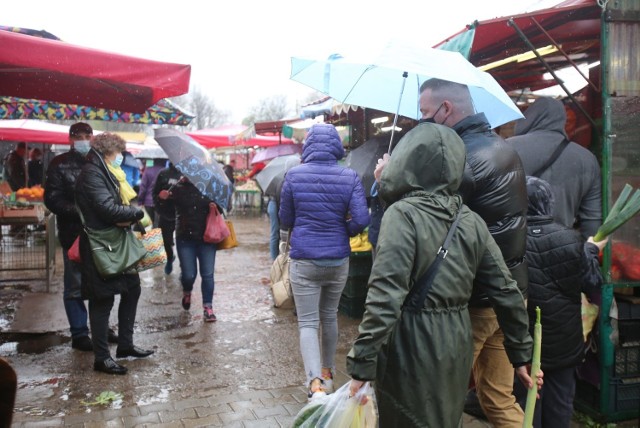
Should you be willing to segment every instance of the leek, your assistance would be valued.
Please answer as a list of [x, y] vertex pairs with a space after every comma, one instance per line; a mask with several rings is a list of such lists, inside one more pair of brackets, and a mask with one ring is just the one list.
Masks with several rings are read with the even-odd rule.
[[537, 377], [540, 370], [542, 330], [541, 325], [541, 309], [536, 305], [536, 322], [534, 326], [534, 334], [533, 355], [530, 375], [533, 382], [532, 388], [528, 390], [525, 409], [524, 423], [523, 428], [531, 428], [533, 425], [533, 420], [538, 389], [537, 384]]
[[640, 190], [636, 190], [630, 199], [629, 196], [634, 188], [627, 183], [611, 209], [604, 222], [600, 227], [593, 239], [596, 242], [602, 241], [634, 216], [640, 211]]

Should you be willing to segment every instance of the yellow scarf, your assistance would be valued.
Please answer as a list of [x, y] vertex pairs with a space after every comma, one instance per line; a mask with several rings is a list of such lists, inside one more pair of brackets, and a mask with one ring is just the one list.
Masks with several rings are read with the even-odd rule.
[[121, 198], [124, 205], [130, 205], [130, 201], [136, 197], [137, 195], [133, 188], [129, 184], [126, 179], [126, 174], [121, 167], [115, 167], [110, 164], [106, 164], [109, 170], [117, 179], [119, 183], [120, 193]]

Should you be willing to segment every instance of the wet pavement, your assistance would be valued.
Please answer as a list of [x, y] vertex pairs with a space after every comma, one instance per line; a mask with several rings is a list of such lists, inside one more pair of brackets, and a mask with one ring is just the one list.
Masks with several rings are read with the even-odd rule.
[[[0, 287], [0, 356], [8, 360], [18, 373], [18, 389], [13, 422], [14, 427], [72, 426], [77, 427], [184, 427], [207, 426], [250, 427], [287, 427], [305, 403], [304, 372], [299, 351], [296, 319], [292, 311], [273, 308], [269, 289], [268, 218], [236, 216], [233, 219], [240, 246], [217, 254], [215, 274], [214, 310], [219, 320], [215, 323], [203, 323], [199, 282], [195, 285], [191, 311], [182, 310], [178, 262], [172, 275], [165, 275], [161, 267], [141, 274], [143, 288], [138, 310], [134, 339], [137, 346], [156, 350], [150, 358], [118, 360], [130, 369], [126, 376], [109, 375], [92, 371], [93, 353], [72, 350], [62, 304], [61, 257], [59, 252], [57, 268], [49, 293], [45, 293], [43, 281], [18, 282]], [[340, 336], [338, 345], [336, 386], [346, 382], [345, 357], [356, 334], [359, 320], [339, 315]], [[106, 390], [116, 392], [120, 398], [101, 404], [95, 404]], [[485, 427], [486, 423], [465, 415], [464, 427]], [[114, 307], [110, 323], [117, 325]], [[11, 327], [15, 324], [21, 325], [21, 332]], [[48, 309], [32, 312], [35, 306]], [[115, 357], [115, 344], [111, 350]]]

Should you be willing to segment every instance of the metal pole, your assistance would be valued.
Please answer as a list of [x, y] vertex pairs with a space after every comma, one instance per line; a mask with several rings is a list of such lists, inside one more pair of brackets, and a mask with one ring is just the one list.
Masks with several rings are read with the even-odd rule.
[[401, 89], [397, 108], [394, 118], [390, 140], [388, 152], [390, 155], [397, 122], [400, 107], [403, 93], [406, 82], [406, 80], [408, 76], [408, 72], [404, 71], [406, 72], [403, 72], [403, 77]]
[[542, 57], [534, 46], [522, 31], [517, 25], [512, 17], [507, 24], [513, 27], [518, 34], [531, 51], [535, 54], [537, 58], [543, 65], [565, 92], [567, 95], [595, 129], [598, 127], [595, 122], [586, 111], [582, 106], [575, 98], [566, 87], [562, 81], [558, 77], [553, 70], [549, 65]]

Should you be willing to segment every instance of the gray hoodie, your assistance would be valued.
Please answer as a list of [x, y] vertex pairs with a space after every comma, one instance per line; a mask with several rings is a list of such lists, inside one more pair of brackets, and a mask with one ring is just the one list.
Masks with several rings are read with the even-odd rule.
[[[585, 238], [595, 234], [602, 221], [600, 168], [597, 159], [589, 150], [575, 143], [571, 142], [552, 165], [538, 177], [550, 183], [555, 197], [554, 220], [568, 227], [573, 227], [575, 222], [578, 222], [582, 234]], [[561, 101], [550, 98], [539, 98], [524, 112], [525, 118], [515, 122], [515, 136], [506, 140], [519, 153], [526, 174], [530, 175], [547, 162], [556, 148], [567, 136], [565, 132], [566, 112]]]

